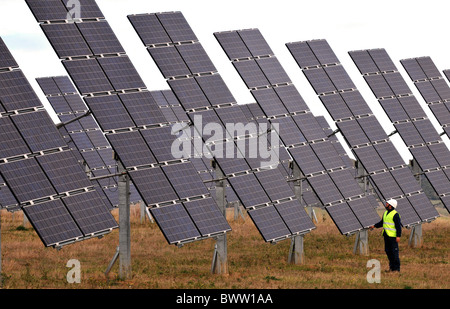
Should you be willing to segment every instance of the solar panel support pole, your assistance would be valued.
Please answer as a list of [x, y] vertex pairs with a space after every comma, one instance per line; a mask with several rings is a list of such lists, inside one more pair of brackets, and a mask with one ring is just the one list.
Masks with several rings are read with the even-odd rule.
[[357, 232], [355, 242], [353, 253], [356, 254], [364, 255], [365, 256], [369, 255], [368, 235], [368, 229], [364, 229]]
[[291, 238], [290, 250], [289, 251], [288, 262], [290, 264], [303, 264], [304, 262], [304, 236], [302, 235], [297, 235]]
[[[119, 199], [119, 275], [120, 279], [131, 279], [131, 258], [130, 215], [130, 180], [128, 174], [124, 174], [118, 177]], [[119, 173], [125, 172], [125, 169], [122, 164], [118, 162]]]
[[[305, 179], [300, 170], [298, 166], [293, 161], [291, 167], [293, 171], [293, 175], [294, 179], [298, 179], [299, 180], [294, 181], [294, 192], [296, 197], [299, 201], [301, 206], [303, 206], [303, 179]], [[317, 218], [314, 209], [312, 205], [307, 205], [307, 212], [311, 219], [317, 223]]]
[[419, 224], [412, 226], [408, 244], [411, 247], [417, 248], [422, 246], [423, 237], [422, 239], [422, 225], [420, 222]]
[[[212, 261], [211, 272], [214, 274], [228, 274], [227, 249], [227, 239], [225, 233], [216, 237], [216, 241], [215, 248]], [[221, 212], [222, 212], [226, 219], [226, 207], [227, 203], [226, 198], [226, 188], [224, 180], [218, 180], [215, 185], [216, 197], [217, 203]], [[212, 164], [215, 170], [215, 174], [218, 179], [223, 179], [224, 175], [217, 165], [218, 164]]]
[[[119, 259], [119, 278], [123, 280], [126, 279], [130, 279], [132, 274], [131, 269], [131, 255], [130, 210], [130, 179], [125, 169], [122, 164], [118, 161], [118, 174], [117, 172], [118, 180], [119, 202], [118, 209], [119, 207], [119, 245], [105, 273], [107, 277], [115, 262]], [[106, 176], [111, 178], [111, 175]]]

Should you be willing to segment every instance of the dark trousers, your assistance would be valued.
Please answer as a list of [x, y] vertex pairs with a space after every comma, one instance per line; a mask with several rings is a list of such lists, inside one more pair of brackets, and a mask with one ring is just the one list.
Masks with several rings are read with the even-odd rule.
[[396, 241], [396, 237], [389, 237], [385, 235], [384, 234], [385, 247], [385, 251], [389, 260], [389, 267], [391, 271], [400, 271], [400, 267], [399, 250], [398, 244]]

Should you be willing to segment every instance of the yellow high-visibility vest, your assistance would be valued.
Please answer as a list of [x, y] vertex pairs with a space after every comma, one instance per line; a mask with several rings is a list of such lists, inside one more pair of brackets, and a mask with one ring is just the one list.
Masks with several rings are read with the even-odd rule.
[[398, 212], [395, 210], [393, 210], [388, 213], [388, 211], [384, 211], [386, 212], [383, 214], [383, 229], [389, 237], [395, 237], [397, 236], [397, 232], [395, 226], [394, 220], [393, 219], [396, 213]]

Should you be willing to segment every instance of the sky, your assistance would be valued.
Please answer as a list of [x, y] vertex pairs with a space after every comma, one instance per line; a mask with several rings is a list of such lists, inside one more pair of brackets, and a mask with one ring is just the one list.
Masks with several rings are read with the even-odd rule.
[[[213, 32], [253, 28], [259, 29], [315, 116], [324, 115], [332, 127], [336, 128], [325, 109], [286, 47], [285, 43], [317, 39], [326, 39], [388, 134], [395, 130], [389, 120], [348, 55], [348, 51], [377, 48], [385, 48], [434, 125], [441, 132], [439, 125], [401, 65], [399, 60], [413, 57], [430, 56], [440, 71], [450, 69], [449, 40], [446, 34], [449, 27], [448, 14], [450, 6], [449, 1], [439, 0], [418, 1], [414, 0], [380, 0], [376, 1], [356, 0], [322, 0], [308, 1], [298, 0], [258, 1], [236, 0], [218, 1], [208, 0], [166, 0], [162, 1], [140, 0], [96, 0], [99, 6], [149, 90], [170, 89], [126, 17], [130, 14], [181, 11], [199, 39], [238, 103], [254, 103], [253, 98], [214, 37]], [[54, 120], [58, 121], [34, 78], [40, 77], [68, 75], [24, 0], [0, 0], [0, 35], [7, 45]], [[406, 162], [412, 157], [397, 134], [391, 138]], [[442, 138], [450, 146], [447, 136]]]

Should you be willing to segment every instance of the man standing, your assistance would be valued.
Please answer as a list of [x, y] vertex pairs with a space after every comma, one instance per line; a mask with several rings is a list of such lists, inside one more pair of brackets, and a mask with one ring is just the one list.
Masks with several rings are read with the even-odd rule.
[[397, 206], [397, 202], [394, 198], [387, 201], [385, 206], [386, 210], [381, 221], [374, 225], [370, 227], [371, 229], [383, 227], [383, 233], [385, 245], [385, 251], [389, 260], [389, 271], [400, 271], [400, 267], [399, 250], [398, 244], [400, 240], [402, 228], [401, 221], [399, 213], [395, 210]]

